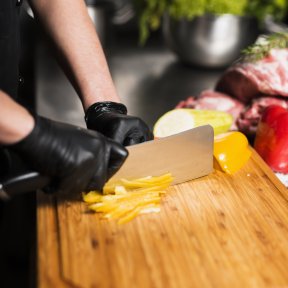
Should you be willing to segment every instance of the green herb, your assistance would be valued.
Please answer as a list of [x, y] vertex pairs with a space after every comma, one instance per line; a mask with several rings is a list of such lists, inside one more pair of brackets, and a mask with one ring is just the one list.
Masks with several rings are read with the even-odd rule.
[[134, 5], [138, 14], [139, 18], [138, 22], [140, 35], [140, 44], [144, 44], [149, 36], [150, 32], [150, 30], [157, 30], [159, 27], [161, 22], [161, 18], [164, 13], [168, 7], [168, 0], [134, 0]]
[[180, 19], [186, 19], [190, 20], [197, 16], [201, 16], [205, 14], [213, 14], [217, 15], [226, 14], [230, 14], [242, 16], [245, 15], [257, 18], [260, 22], [264, 20], [265, 16], [270, 15], [276, 20], [282, 20], [285, 15], [288, 0], [134, 0], [135, 7], [138, 15], [140, 36], [140, 43], [144, 44], [149, 36], [150, 31], [157, 30], [160, 26], [163, 14], [166, 13], [172, 18], [177, 20]]
[[264, 58], [269, 54], [272, 49], [283, 49], [288, 47], [288, 34], [284, 33], [276, 33], [274, 34], [262, 36], [260, 43], [257, 43], [250, 46], [242, 51], [242, 56], [240, 59], [241, 61], [250, 62], [255, 62], [260, 60]]
[[192, 1], [186, 0], [174, 0], [176, 1], [172, 1], [167, 5], [167, 9], [168, 13], [171, 17], [175, 19], [179, 19], [183, 17], [187, 19], [191, 19], [196, 16], [202, 15], [204, 13], [206, 0], [196, 0]]
[[216, 14], [216, 15], [227, 14], [232, 14], [241, 16], [245, 14], [245, 10], [248, 2], [250, 1], [248, 0], [207, 0], [206, 2], [205, 9], [205, 13]]

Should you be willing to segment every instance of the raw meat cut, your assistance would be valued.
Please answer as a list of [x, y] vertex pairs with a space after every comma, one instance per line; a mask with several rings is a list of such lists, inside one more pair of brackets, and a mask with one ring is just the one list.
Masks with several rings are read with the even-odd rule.
[[217, 91], [225, 93], [234, 97], [247, 105], [252, 99], [259, 97], [263, 94], [274, 96], [288, 96], [288, 49], [272, 49], [267, 57], [257, 62], [252, 62], [238, 63], [230, 67], [223, 75], [218, 82], [215, 89]]
[[236, 122], [238, 129], [243, 133], [248, 136], [255, 136], [256, 130], [263, 111], [267, 106], [274, 105], [278, 105], [288, 109], [288, 99], [277, 97], [279, 98], [273, 97], [262, 97], [256, 99], [252, 101], [251, 105], [247, 106], [241, 113], [239, 117]]

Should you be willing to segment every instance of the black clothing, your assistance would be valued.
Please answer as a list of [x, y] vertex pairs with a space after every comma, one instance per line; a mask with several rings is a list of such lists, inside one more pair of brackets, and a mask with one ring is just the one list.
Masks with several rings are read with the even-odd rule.
[[1, 0], [0, 3], [0, 90], [2, 90], [15, 99], [17, 98], [18, 83], [19, 79], [18, 68], [20, 49], [19, 23], [19, 19], [20, 7], [21, 1], [17, 0]]
[[[36, 217], [35, 202], [35, 193], [20, 196], [6, 203], [0, 201], [0, 287], [19, 287], [26, 288], [36, 287], [36, 281], [31, 276], [36, 271], [30, 266], [34, 265], [35, 244], [36, 242], [35, 221]], [[19, 22], [20, 6], [23, 0], [0, 0], [0, 89], [7, 93], [11, 97], [17, 99], [18, 89], [19, 69], [18, 67], [20, 55], [20, 27]], [[3, 167], [1, 167], [0, 173], [4, 174]]]

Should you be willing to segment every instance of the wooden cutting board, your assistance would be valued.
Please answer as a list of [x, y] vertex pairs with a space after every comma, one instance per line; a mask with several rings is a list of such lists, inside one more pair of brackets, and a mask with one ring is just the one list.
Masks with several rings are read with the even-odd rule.
[[161, 213], [140, 216], [127, 224], [119, 226], [113, 221], [102, 220], [100, 215], [88, 213], [84, 203], [72, 202], [38, 193], [38, 213], [37, 217], [38, 237], [38, 287], [52, 287], [145, 288], [219, 287], [223, 288], [264, 287], [283, 288], [288, 286], [288, 190], [279, 181], [258, 155], [253, 150], [253, 156], [242, 170], [230, 177], [217, 169], [208, 176], [172, 187], [164, 198]]

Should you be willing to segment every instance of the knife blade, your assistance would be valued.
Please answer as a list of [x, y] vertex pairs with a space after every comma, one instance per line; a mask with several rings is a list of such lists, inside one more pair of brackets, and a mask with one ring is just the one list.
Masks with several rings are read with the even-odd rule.
[[178, 184], [184, 182], [207, 175], [213, 171], [213, 151], [214, 135], [213, 128], [209, 125], [204, 125], [177, 134], [127, 147], [129, 152], [129, 156], [119, 171], [110, 179], [108, 183], [117, 182], [120, 178], [131, 179], [135, 179], [150, 176], [158, 176], [167, 173], [171, 173], [174, 179], [172, 185]]
[[[129, 151], [129, 156], [119, 171], [110, 179], [108, 183], [112, 183], [117, 181], [122, 178], [129, 179], [140, 178], [150, 176], [158, 176], [167, 173], [171, 173], [174, 179], [172, 185], [178, 184], [184, 182], [207, 175], [213, 171], [213, 149], [214, 137], [213, 128], [209, 125], [203, 125], [171, 136], [142, 143], [127, 147]], [[7, 200], [16, 195], [35, 190], [41, 189], [50, 184], [51, 179], [36, 172], [27, 170], [15, 175], [9, 175], [5, 178], [0, 180], [0, 199]]]

